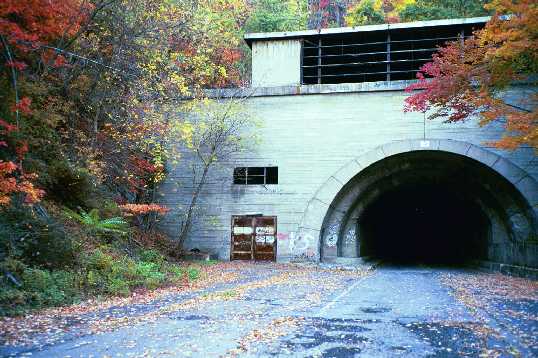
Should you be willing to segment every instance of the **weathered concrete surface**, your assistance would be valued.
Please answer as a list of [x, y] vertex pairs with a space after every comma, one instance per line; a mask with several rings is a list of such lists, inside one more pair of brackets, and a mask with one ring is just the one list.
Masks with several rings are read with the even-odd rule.
[[301, 81], [301, 48], [302, 44], [300, 40], [284, 40], [280, 41], [257, 41], [252, 46], [252, 87], [263, 87], [299, 85]]
[[[538, 312], [537, 287], [535, 282], [520, 280], [510, 285], [507, 277], [500, 277], [496, 288], [473, 286], [477, 293], [492, 303], [487, 310], [476, 307], [467, 307], [453, 295], [454, 291], [442, 283], [448, 277], [465, 282], [469, 280], [488, 281], [497, 276], [472, 271], [402, 267], [382, 267], [368, 275], [324, 267], [265, 264], [254, 265], [237, 263], [231, 268], [241, 274], [241, 279], [233, 283], [214, 287], [197, 294], [200, 300], [189, 306], [192, 296], [180, 296], [136, 306], [127, 306], [102, 312], [102, 327], [109, 325], [110, 329], [98, 334], [87, 334], [80, 326], [66, 329], [65, 335], [47, 341], [47, 333], [36, 335], [36, 342], [50, 342], [43, 347], [1, 347], [0, 355], [8, 357], [10, 353], [42, 357], [135, 356], [208, 357], [226, 356], [255, 357], [279, 356], [350, 357], [391, 357], [395, 356], [416, 357], [436, 356], [445, 357], [490, 355], [531, 357], [538, 355], [537, 324], [533, 318]], [[509, 298], [502, 295], [490, 295], [496, 289], [524, 294], [529, 298]], [[110, 322], [122, 322], [116, 329]], [[77, 330], [78, 336], [70, 333]]]
[[[320, 258], [320, 236], [322, 223], [332, 204], [331, 195], [336, 194], [345, 181], [364, 170], [368, 165], [394, 154], [416, 150], [437, 150], [460, 154], [483, 162], [515, 185], [528, 198], [530, 207], [538, 200], [536, 156], [531, 148], [523, 148], [513, 152], [501, 151], [483, 144], [499, 138], [504, 131], [500, 122], [481, 128], [475, 120], [454, 124], [428, 121], [424, 129], [423, 115], [415, 113], [402, 113], [403, 103], [408, 94], [401, 91], [382, 91], [392, 87], [379, 84], [323, 85], [328, 94], [269, 96], [251, 97], [245, 106], [262, 125], [258, 130], [261, 140], [257, 147], [231, 159], [212, 172], [208, 184], [203, 190], [199, 207], [190, 237], [185, 244], [187, 249], [196, 248], [216, 254], [222, 259], [228, 259], [230, 254], [230, 220], [232, 215], [255, 213], [278, 217], [278, 261], [285, 261], [303, 259], [316, 260]], [[160, 191], [160, 201], [173, 210], [162, 222], [162, 226], [172, 238], [177, 236], [179, 214], [186, 204], [192, 190], [188, 155], [184, 155], [181, 166], [172, 169]], [[232, 176], [234, 166], [279, 166], [279, 185], [233, 186]], [[329, 94], [338, 89], [344, 91], [348, 87], [357, 92]]]

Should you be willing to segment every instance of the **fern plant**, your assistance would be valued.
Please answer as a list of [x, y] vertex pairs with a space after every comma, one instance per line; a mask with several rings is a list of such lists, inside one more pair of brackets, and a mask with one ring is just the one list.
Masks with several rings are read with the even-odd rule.
[[115, 233], [124, 235], [128, 233], [129, 227], [128, 223], [121, 217], [114, 217], [106, 219], [102, 219], [100, 218], [98, 209], [92, 209], [89, 213], [82, 210], [78, 213], [72, 210], [66, 208], [64, 211], [65, 215], [69, 218], [79, 222], [92, 232], [99, 233]]

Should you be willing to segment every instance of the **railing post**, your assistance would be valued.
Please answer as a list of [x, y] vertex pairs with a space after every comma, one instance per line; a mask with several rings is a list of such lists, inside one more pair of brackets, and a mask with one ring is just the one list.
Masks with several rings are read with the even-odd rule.
[[321, 79], [322, 71], [321, 66], [322, 62], [321, 58], [322, 54], [322, 50], [321, 45], [322, 47], [322, 43], [321, 36], [318, 40], [318, 64], [317, 79], [317, 83], [320, 84], [321, 84]]
[[391, 62], [390, 64], [391, 58], [391, 40], [390, 33], [391, 32], [387, 31], [387, 41], [386, 52], [387, 50], [386, 59], [387, 63], [386, 66], [386, 70], [387, 72], [386, 77], [386, 81], [391, 81], [391, 72], [390, 74], [391, 68]]

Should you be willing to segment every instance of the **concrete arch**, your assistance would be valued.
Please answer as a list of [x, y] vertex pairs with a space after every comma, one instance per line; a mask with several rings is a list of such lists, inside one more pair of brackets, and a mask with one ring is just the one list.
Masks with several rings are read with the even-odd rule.
[[483, 164], [504, 178], [515, 187], [527, 203], [535, 224], [538, 216], [538, 182], [530, 175], [506, 158], [473, 144], [465, 142], [452, 140], [428, 139], [424, 140], [409, 140], [397, 141], [385, 144], [363, 154], [350, 161], [326, 180], [309, 201], [304, 211], [297, 233], [306, 237], [318, 238], [317, 259], [321, 259], [321, 252], [324, 240], [340, 240], [348, 228], [340, 227], [333, 233], [322, 232], [332, 228], [323, 226], [327, 213], [335, 209], [333, 202], [343, 188], [356, 176], [367, 168], [387, 158], [401, 154], [422, 151], [429, 151], [444, 152], [462, 156]]

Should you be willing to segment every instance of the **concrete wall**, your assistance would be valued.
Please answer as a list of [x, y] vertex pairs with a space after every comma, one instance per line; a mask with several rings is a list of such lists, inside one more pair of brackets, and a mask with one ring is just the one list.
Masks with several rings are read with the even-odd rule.
[[252, 44], [252, 87], [259, 87], [284, 86], [291, 85], [299, 85], [301, 82], [301, 40], [281, 40], [279, 41], [257, 41]]
[[[211, 173], [210, 180], [202, 194], [199, 212], [186, 247], [207, 250], [218, 254], [221, 259], [229, 259], [230, 241], [230, 216], [251, 213], [260, 213], [278, 216], [278, 261], [305, 258], [317, 259], [319, 251], [319, 232], [298, 231], [307, 208], [318, 191], [334, 174], [352, 160], [381, 146], [395, 141], [423, 139], [423, 114], [402, 112], [403, 102], [407, 95], [404, 91], [367, 91], [347, 93], [251, 97], [246, 104], [261, 122], [261, 143], [254, 149], [226, 163]], [[457, 124], [444, 124], [440, 122], [427, 122], [425, 136], [431, 140], [440, 139], [451, 139], [474, 144], [498, 154], [519, 167], [535, 182], [538, 177], [538, 168], [532, 148], [525, 148], [512, 152], [501, 151], [483, 146], [484, 142], [497, 139], [502, 132], [501, 125], [495, 124], [482, 128], [473, 120]], [[172, 212], [162, 221], [162, 227], [172, 236], [177, 235], [177, 222], [178, 208], [186, 204], [185, 198], [192, 190], [188, 154], [179, 167], [172, 168], [169, 176], [161, 188], [161, 202], [171, 208]], [[239, 186], [232, 183], [233, 165], [238, 166], [279, 166], [279, 185]], [[532, 184], [529, 190], [534, 191]]]

